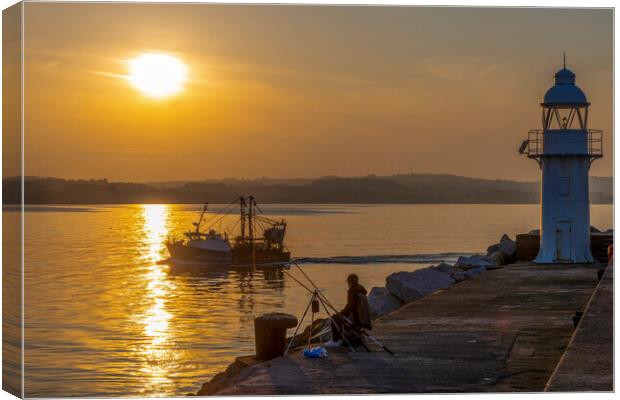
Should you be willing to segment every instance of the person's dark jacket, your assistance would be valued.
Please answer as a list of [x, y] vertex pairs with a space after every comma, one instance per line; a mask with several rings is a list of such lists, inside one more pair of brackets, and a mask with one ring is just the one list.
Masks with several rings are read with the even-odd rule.
[[362, 285], [358, 284], [349, 288], [347, 295], [347, 303], [345, 307], [339, 313], [344, 316], [352, 316], [355, 323], [359, 323], [358, 308], [358, 304], [359, 294], [366, 296], [367, 291]]

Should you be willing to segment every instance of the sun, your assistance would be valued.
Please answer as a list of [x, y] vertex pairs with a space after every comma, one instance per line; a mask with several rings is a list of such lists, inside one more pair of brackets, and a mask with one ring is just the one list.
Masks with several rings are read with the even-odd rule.
[[127, 78], [131, 85], [147, 96], [154, 98], [163, 98], [171, 96], [181, 91], [187, 78], [187, 67], [182, 61], [175, 57], [166, 54], [156, 53], [143, 53], [133, 58], [128, 61], [129, 71]]

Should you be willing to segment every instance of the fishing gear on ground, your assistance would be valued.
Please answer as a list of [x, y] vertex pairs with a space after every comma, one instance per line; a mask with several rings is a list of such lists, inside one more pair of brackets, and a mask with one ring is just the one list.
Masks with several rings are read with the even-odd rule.
[[[363, 346], [368, 353], [370, 350], [362, 338], [366, 337], [376, 344], [389, 354], [394, 356], [393, 352], [374, 337], [362, 326], [357, 325], [345, 315], [341, 315], [337, 309], [333, 306], [312, 280], [296, 261], [292, 259], [291, 264], [296, 266], [305, 278], [314, 289], [310, 288], [298, 279], [293, 276], [289, 271], [284, 272], [302, 287], [312, 294], [311, 298], [289, 343], [284, 354], [287, 354], [297, 333], [310, 309], [312, 310], [310, 330], [308, 337], [307, 345], [304, 351], [304, 355], [306, 355], [306, 350], [310, 350], [310, 344], [312, 339], [319, 337], [320, 347], [322, 347], [322, 336], [330, 327], [336, 328], [338, 332], [351, 351], [355, 353], [355, 349], [349, 338], [347, 333], [351, 334], [353, 338], [359, 339], [354, 343]], [[314, 315], [320, 311], [321, 305], [329, 317], [329, 325], [316, 335], [312, 336], [312, 328], [314, 325]], [[331, 309], [339, 318], [342, 322], [342, 326], [336, 323], [329, 309]], [[350, 332], [343, 332], [346, 328]], [[324, 356], [327, 357], [327, 350]], [[309, 352], [307, 354], [315, 354]], [[364, 298], [367, 302], [365, 295]]]

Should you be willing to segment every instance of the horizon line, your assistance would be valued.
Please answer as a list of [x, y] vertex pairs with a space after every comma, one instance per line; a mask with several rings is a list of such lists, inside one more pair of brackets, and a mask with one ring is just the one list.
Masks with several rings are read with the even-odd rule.
[[[305, 180], [314, 181], [329, 178], [354, 179], [365, 178], [381, 178], [400, 177], [417, 175], [444, 176], [487, 181], [500, 181], [524, 183], [535, 183], [541, 180], [522, 180], [503, 178], [487, 178], [463, 175], [458, 175], [450, 173], [412, 172], [414, 173], [399, 173], [383, 175], [374, 174], [358, 175], [324, 175], [316, 177], [269, 177], [265, 176], [252, 178], [244, 177], [203, 178], [197, 179], [185, 179], [179, 178], [175, 179], [153, 180], [118, 180], [105, 177], [93, 178], [86, 178], [31, 175], [23, 175], [24, 179], [32, 178], [45, 179], [54, 179], [72, 181], [106, 181], [112, 183], [136, 183], [145, 184], [154, 183], [189, 182], [221, 181], [230, 180], [248, 181], [271, 180]], [[14, 176], [3, 177], [3, 181], [13, 179], [21, 179], [21, 175], [12, 175]], [[614, 178], [614, 175], [603, 176], [591, 175], [590, 178]]]

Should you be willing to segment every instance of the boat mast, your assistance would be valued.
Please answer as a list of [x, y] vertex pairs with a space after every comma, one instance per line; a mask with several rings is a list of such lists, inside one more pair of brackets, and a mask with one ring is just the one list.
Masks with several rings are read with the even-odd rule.
[[200, 226], [202, 222], [204, 215], [207, 210], [208, 204], [208, 202], [205, 202], [205, 203], [198, 222], [193, 224], [197, 227], [196, 228], [195, 233], [200, 233]]
[[241, 240], [244, 241], [245, 239], [245, 200], [243, 197], [239, 197], [240, 209], [240, 222], [241, 236]]
[[249, 211], [248, 215], [249, 239], [252, 244], [253, 244], [254, 233], [253, 230], [253, 205], [255, 201], [254, 197], [252, 196], [248, 196], [248, 207]]

